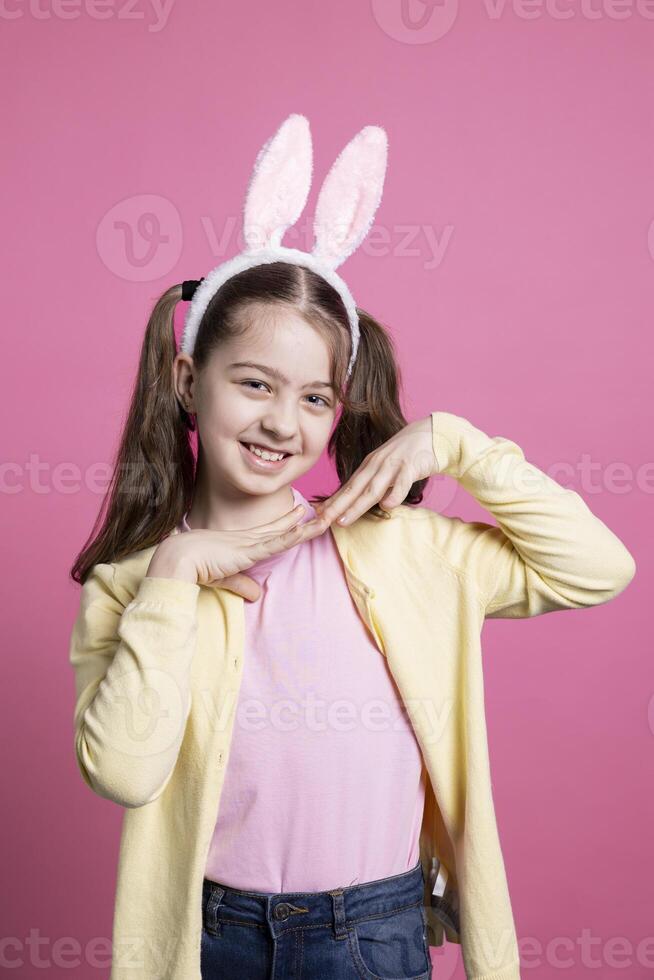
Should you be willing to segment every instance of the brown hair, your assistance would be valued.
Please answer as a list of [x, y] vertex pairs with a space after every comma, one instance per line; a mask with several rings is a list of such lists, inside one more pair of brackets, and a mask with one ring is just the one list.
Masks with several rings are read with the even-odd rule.
[[[175, 395], [172, 365], [177, 352], [174, 330], [174, 311], [182, 296], [180, 284], [168, 288], [155, 304], [147, 325], [128, 415], [118, 449], [112, 479], [90, 535], [71, 569], [71, 577], [81, 585], [95, 564], [116, 561], [136, 551], [158, 544], [177, 526], [191, 505], [197, 465], [192, 448], [188, 416]], [[346, 311], [339, 293], [321, 277], [306, 267], [280, 261], [250, 268], [228, 279], [212, 298], [200, 324], [193, 353], [194, 366], [200, 371], [218, 344], [248, 330], [248, 313], [258, 304], [290, 307], [321, 333], [331, 352], [332, 378], [342, 406], [341, 416], [328, 442], [328, 453], [334, 459], [340, 486], [350, 478], [365, 458], [407, 424], [399, 405], [400, 374], [389, 333], [371, 316], [357, 307], [360, 331], [359, 347], [350, 378], [344, 382], [352, 345]], [[420, 504], [427, 477], [412, 484], [404, 503]], [[312, 503], [325, 500], [331, 493], [310, 498]], [[377, 504], [368, 512], [385, 516]]]

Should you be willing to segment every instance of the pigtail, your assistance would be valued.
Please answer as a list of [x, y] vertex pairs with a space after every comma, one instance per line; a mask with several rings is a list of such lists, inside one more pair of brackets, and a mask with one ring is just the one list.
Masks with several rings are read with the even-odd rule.
[[177, 352], [174, 331], [174, 313], [177, 302], [181, 299], [181, 284], [167, 289], [155, 304], [147, 324], [128, 414], [119, 445], [111, 483], [90, 536], [71, 569], [72, 579], [82, 585], [94, 564], [114, 562], [136, 551], [158, 544], [179, 522], [191, 503], [194, 480], [195, 462], [190, 440], [189, 418], [180, 405], [174, 391], [172, 365]]

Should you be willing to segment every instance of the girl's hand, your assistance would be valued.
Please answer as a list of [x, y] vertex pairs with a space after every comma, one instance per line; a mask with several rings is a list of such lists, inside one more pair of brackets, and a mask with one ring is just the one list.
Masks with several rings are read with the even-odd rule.
[[327, 519], [328, 523], [351, 524], [377, 503], [386, 511], [402, 503], [414, 482], [434, 475], [438, 470], [432, 439], [432, 416], [408, 424], [381, 446], [366, 456], [361, 465], [344, 485], [324, 502], [314, 505], [317, 513]]
[[298, 525], [304, 512], [303, 504], [272, 522], [244, 530], [220, 531], [199, 529], [169, 536], [156, 547], [145, 577], [177, 578], [200, 585], [216, 585], [234, 592], [251, 601], [258, 599], [261, 593], [260, 585], [251, 578], [240, 573], [258, 561], [294, 546], [300, 542], [319, 535], [328, 527], [328, 522], [320, 516]]

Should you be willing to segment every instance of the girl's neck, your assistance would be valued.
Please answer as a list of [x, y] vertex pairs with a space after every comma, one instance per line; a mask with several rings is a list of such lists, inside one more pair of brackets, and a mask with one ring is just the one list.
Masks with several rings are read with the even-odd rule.
[[290, 484], [270, 494], [260, 495], [241, 494], [235, 491], [231, 494], [225, 494], [223, 488], [219, 491], [196, 486], [191, 506], [186, 517], [190, 529], [227, 530], [243, 530], [272, 522], [287, 514], [295, 505], [295, 495]]

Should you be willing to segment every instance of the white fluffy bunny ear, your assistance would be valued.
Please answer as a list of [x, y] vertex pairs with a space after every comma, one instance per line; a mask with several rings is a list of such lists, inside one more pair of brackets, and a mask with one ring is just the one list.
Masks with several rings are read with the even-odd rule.
[[369, 231], [381, 199], [387, 165], [388, 138], [384, 129], [377, 126], [366, 126], [345, 146], [333, 164], [324, 181], [319, 194], [314, 221], [315, 243], [312, 254], [335, 269], [350, 255], [354, 252]]
[[244, 235], [247, 250], [279, 246], [286, 230], [297, 221], [305, 206], [312, 180], [312, 144], [309, 123], [305, 116], [292, 113], [259, 151], [249, 183], [244, 208]]

